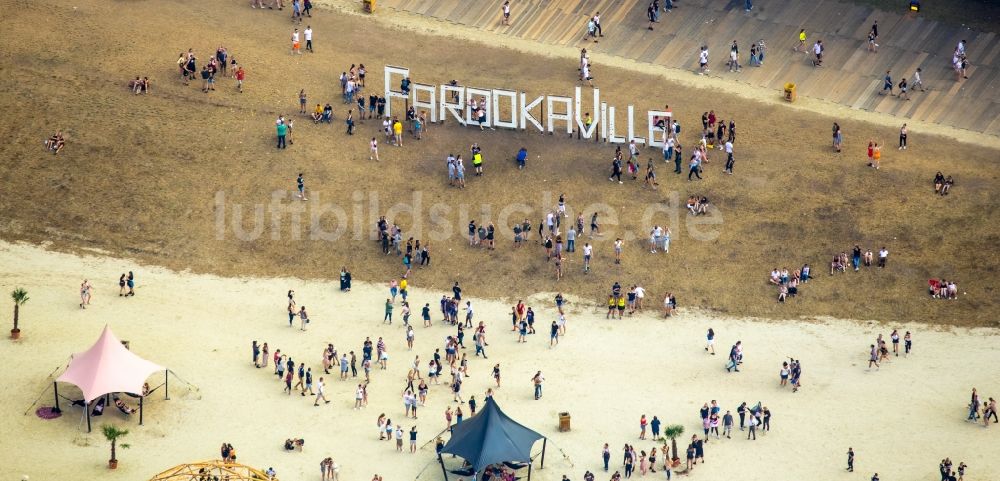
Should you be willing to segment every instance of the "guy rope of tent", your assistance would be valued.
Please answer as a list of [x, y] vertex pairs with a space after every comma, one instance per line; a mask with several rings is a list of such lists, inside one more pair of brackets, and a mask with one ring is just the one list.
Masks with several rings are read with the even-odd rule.
[[278, 481], [276, 477], [270, 477], [264, 472], [252, 467], [237, 463], [228, 463], [221, 460], [210, 460], [199, 462], [179, 465], [162, 472], [152, 477], [149, 481], [197, 481], [207, 479], [213, 479], [235, 481], [259, 481], [263, 480]]

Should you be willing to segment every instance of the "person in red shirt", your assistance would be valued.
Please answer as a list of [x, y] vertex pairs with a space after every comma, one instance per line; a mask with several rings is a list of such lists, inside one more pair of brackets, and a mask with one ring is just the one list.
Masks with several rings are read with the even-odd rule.
[[239, 66], [235, 73], [235, 77], [237, 81], [238, 90], [241, 94], [243, 91], [243, 82], [245, 78], [245, 72], [242, 66]]

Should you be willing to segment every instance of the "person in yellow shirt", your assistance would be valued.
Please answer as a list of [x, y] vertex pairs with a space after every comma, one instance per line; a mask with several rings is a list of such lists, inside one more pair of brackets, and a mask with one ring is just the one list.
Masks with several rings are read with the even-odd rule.
[[799, 45], [794, 49], [798, 52], [801, 48], [801, 51], [806, 52], [806, 40], [807, 36], [805, 30], [801, 28], [798, 36], [799, 40]]
[[608, 311], [606, 315], [606, 319], [611, 318], [613, 315], [616, 308], [616, 300], [614, 296], [609, 294], [608, 299]]
[[406, 277], [407, 276], [403, 276], [399, 282], [399, 288], [401, 296], [403, 301], [407, 301], [408, 289], [408, 281]]
[[313, 118], [314, 123], [319, 123], [322, 118], [323, 114], [323, 107], [318, 102], [312, 115], [312, 120]]
[[393, 118], [393, 126], [394, 138], [396, 146], [402, 146], [402, 135], [403, 127], [402, 123], [397, 118]]
[[622, 319], [624, 311], [625, 311], [626, 303], [625, 296], [619, 296], [617, 300], [617, 304], [618, 316], [619, 319]]

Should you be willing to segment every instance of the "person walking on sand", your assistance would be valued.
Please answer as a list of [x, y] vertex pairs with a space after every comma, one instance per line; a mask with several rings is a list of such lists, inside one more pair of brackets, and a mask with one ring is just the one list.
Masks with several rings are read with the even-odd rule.
[[501, 25], [506, 26], [510, 26], [510, 0], [505, 0], [501, 8], [502, 12]]
[[873, 344], [869, 346], [871, 348], [870, 352], [870, 356], [868, 366], [869, 371], [873, 364], [878, 371], [879, 367], [878, 360], [879, 356], [879, 352], [877, 347]]
[[370, 145], [370, 160], [379, 161], [378, 148], [378, 142], [375, 136], [371, 138]]
[[288, 315], [288, 321], [289, 327], [292, 327], [294, 319], [298, 313], [297, 307], [294, 298], [294, 290], [289, 290], [287, 295], [288, 299], [288, 309], [287, 307]]
[[135, 288], [135, 280], [133, 272], [129, 270], [126, 280], [126, 285], [129, 291], [125, 295], [126, 297], [135, 295], [134, 286]]
[[306, 306], [303, 305], [299, 310], [300, 324], [300, 331], [306, 331], [306, 326], [310, 321], [308, 315], [306, 311]]
[[742, 350], [741, 341], [737, 341], [737, 343], [732, 346], [729, 356], [729, 362], [726, 367], [727, 373], [732, 371], [739, 372], [738, 366], [740, 363], [741, 354]]
[[122, 273], [119, 280], [119, 288], [120, 286], [119, 296], [122, 297], [126, 294], [127, 291], [126, 286], [126, 274]]
[[84, 309], [89, 305], [92, 297], [93, 286], [88, 282], [90, 281], [86, 279], [82, 282], [80, 291], [81, 299], [80, 307]]
[[320, 377], [316, 384], [316, 399], [313, 406], [318, 406], [321, 399], [327, 404], [331, 402], [325, 398], [325, 391], [324, 378]]
[[847, 466], [846, 470], [849, 472], [854, 472], [854, 462], [855, 454], [852, 447], [849, 447], [847, 454]]
[[542, 396], [542, 387], [544, 380], [544, 378], [541, 371], [537, 371], [535, 375], [531, 379], [534, 386], [534, 399], [539, 400]]
[[713, 329], [709, 328], [707, 332], [706, 337], [707, 341], [705, 349], [706, 352], [710, 352], [711, 355], [715, 355], [714, 344], [715, 333]]
[[305, 376], [305, 372], [304, 363], [299, 363], [297, 371], [297, 381], [293, 388], [294, 390], [300, 390], [304, 393], [305, 389], [304, 380]]

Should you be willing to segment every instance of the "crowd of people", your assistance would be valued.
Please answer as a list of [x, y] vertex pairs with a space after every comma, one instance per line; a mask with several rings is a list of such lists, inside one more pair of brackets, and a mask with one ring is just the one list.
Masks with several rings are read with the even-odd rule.
[[[417, 420], [417, 408], [425, 406], [431, 384], [446, 384], [457, 407], [446, 406], [445, 417], [448, 428], [477, 413], [475, 395], [465, 400], [462, 385], [469, 370], [469, 360], [463, 352], [465, 329], [474, 329], [475, 357], [486, 357], [486, 327], [482, 321], [475, 325], [471, 300], [463, 302], [461, 287], [456, 282], [452, 296], [441, 296], [442, 323], [455, 331], [434, 351], [423, 378], [419, 355], [410, 366], [402, 393], [405, 417]], [[735, 425], [751, 439], [770, 430], [771, 412], [759, 402], [753, 407], [744, 402], [736, 408], [736, 417], [713, 400], [700, 408], [702, 435], [695, 435], [681, 453], [666, 444], [643, 451], [626, 444], [623, 459], [624, 477], [629, 478], [634, 471], [655, 473], [659, 459], [668, 475], [686, 459], [685, 472], [691, 472], [700, 459], [704, 464], [704, 451], [711, 438], [731, 437]], [[382, 216], [377, 224], [382, 252], [402, 257], [406, 271], [390, 283], [384, 320], [391, 322], [397, 294], [403, 295], [400, 305], [408, 348], [414, 348], [408, 296], [411, 264], [423, 266], [431, 263], [426, 244], [412, 238], [404, 240], [402, 228]], [[384, 116], [386, 99], [376, 94], [364, 95], [365, 68], [363, 64], [345, 71], [340, 79], [344, 104], [351, 106], [345, 119], [348, 134], [353, 134], [356, 104], [358, 122], [368, 118], [381, 119], [386, 143], [403, 146], [404, 119]], [[314, 382], [311, 368], [276, 349], [271, 357], [267, 343], [252, 342], [254, 366], [265, 369], [272, 358], [275, 375], [284, 382], [284, 393], [315, 396], [314, 405], [328, 402], [322, 376]], [[703, 113], [701, 139], [690, 155], [688, 180], [700, 179], [710, 151], [717, 149], [727, 154], [725, 173], [733, 174], [736, 124], [716, 118], [714, 110]], [[553, 260], [560, 278], [562, 257], [575, 251], [577, 237], [585, 235], [583, 213], [563, 231], [560, 223], [566, 220], [565, 199], [561, 195], [559, 204], [538, 223], [538, 243], [546, 250], [546, 260]], [[375, 343], [367, 337], [362, 346], [361, 369], [365, 376], [355, 392], [355, 409], [365, 408], [373, 361], [387, 371], [388, 351], [381, 336]], [[201, 69], [202, 92], [215, 90], [215, 76], [231, 70], [241, 92], [244, 71], [222, 46]], [[641, 311], [645, 290], [635, 283], [625, 291], [617, 281], [609, 293], [607, 319]], [[774, 269], [768, 282], [779, 287], [779, 302], [798, 294], [798, 285], [811, 279], [808, 263], [798, 270]], [[326, 376], [339, 367], [341, 381], [359, 377], [355, 352], [338, 353], [331, 342], [323, 352], [323, 368]], [[640, 171], [639, 150], [634, 142], [627, 145], [628, 160], [621, 146], [615, 150], [610, 180], [622, 183], [622, 174], [637, 180]], [[411, 454], [416, 451], [417, 427], [406, 428], [382, 413], [377, 420], [379, 440], [396, 440], [396, 449], [403, 452], [403, 440], [408, 430]], [[661, 123], [664, 133], [663, 160], [675, 162], [675, 173], [681, 174], [682, 148], [679, 141], [680, 125], [670, 116]], [[535, 331], [535, 311], [520, 300], [512, 309], [512, 330], [521, 344]], [[853, 257], [841, 252], [831, 263], [831, 273], [873, 266], [874, 254], [855, 245]], [[469, 221], [469, 246], [495, 250], [495, 224]], [[560, 293], [555, 301], [558, 314], [551, 320], [549, 345], [554, 347], [566, 332], [565, 299]], [[299, 93], [300, 114], [309, 115], [315, 123], [333, 123], [333, 105], [317, 103], [312, 113], [306, 111], [307, 99], [304, 90]], [[461, 155], [447, 155], [448, 185], [465, 188], [465, 166]], [[801, 360], [782, 362], [780, 386], [791, 384], [793, 393], [801, 387]], [[669, 252], [671, 230], [654, 224], [649, 234], [650, 253]], [[404, 116], [408, 131], [416, 139], [420, 139], [427, 126], [426, 112], [417, 112], [411, 105]], [[178, 63], [184, 84], [196, 79], [198, 62], [192, 49], [180, 56]], [[289, 327], [297, 318], [303, 331], [310, 322], [305, 306], [298, 306], [289, 290]], [[467, 99], [481, 130], [489, 126], [486, 99]], [[527, 218], [513, 227], [515, 249], [528, 244], [533, 228]], [[281, 115], [276, 122], [279, 149], [291, 143], [292, 120]], [[691, 215], [705, 215], [711, 205], [705, 195], [691, 195], [686, 204]], [[727, 371], [738, 372], [744, 358], [741, 341], [731, 347], [726, 366]], [[640, 420], [640, 439], [645, 441], [647, 425], [651, 428], [653, 440], [660, 440], [661, 421], [654, 415], [648, 424], [644, 414]], [[767, 48], [763, 39], [751, 43], [749, 65], [762, 66]], [[585, 48], [580, 56], [579, 79], [593, 84], [592, 66]], [[587, 20], [587, 39], [603, 38], [599, 13]], [[482, 151], [476, 143], [469, 148], [476, 176], [484, 175]], [[730, 71], [741, 71], [738, 42], [733, 40], [727, 62]], [[310, 16], [311, 2], [292, 0], [293, 19]], [[954, 284], [941, 280], [931, 294], [935, 297], [953, 298]], [[323, 479], [335, 480], [336, 468], [330, 457], [320, 462]], [[878, 170], [881, 150], [876, 141], [869, 142], [869, 164]], [[938, 173], [934, 181], [935, 193], [946, 195], [952, 181]], [[663, 300], [664, 318], [675, 314], [676, 298], [668, 291]], [[887, 360], [887, 346], [879, 335], [874, 363]], [[821, 66], [824, 46], [820, 40], [812, 48], [814, 66]], [[981, 404], [983, 417], [996, 419], [995, 400]], [[645, 185], [655, 186], [655, 169], [651, 160], [646, 163]], [[702, 47], [698, 55], [701, 73], [708, 72], [708, 47]], [[424, 327], [432, 327], [430, 304], [425, 303], [420, 314]], [[544, 378], [540, 371], [530, 378], [538, 400]], [[136, 94], [148, 91], [148, 80], [137, 79], [130, 86]], [[833, 146], [839, 153], [843, 139], [840, 127], [834, 123]], [[659, 20], [660, 1], [649, 4], [651, 25]], [[350, 291], [350, 273], [344, 268], [341, 277], [341, 291]], [[373, 136], [369, 145], [371, 160], [378, 160], [378, 138]], [[292, 53], [301, 54], [298, 28], [292, 33]], [[312, 30], [308, 25], [303, 34], [307, 51], [312, 51]], [[956, 50], [964, 76], [965, 61], [964, 39]], [[503, 3], [502, 23], [510, 26], [510, 3]], [[623, 240], [615, 240], [615, 263], [621, 263]], [[587, 272], [593, 249], [588, 243], [582, 248]], [[977, 418], [980, 404], [974, 392], [969, 412]], [[512, 471], [498, 470], [489, 474], [503, 480], [514, 476]], [[878, 254], [878, 267], [885, 267], [888, 251], [883, 247]], [[705, 350], [714, 354], [714, 332], [710, 329]], [[591, 219], [590, 236], [599, 235], [596, 212]], [[520, 168], [524, 168], [527, 152], [523, 147], [516, 157]], [[492, 376], [498, 389], [500, 385], [500, 364], [495, 365]], [[900, 150], [906, 147], [906, 125], [900, 131]], [[609, 450], [604, 445], [604, 470], [609, 471]], [[869, 36], [873, 51], [876, 46], [877, 24]], [[445, 369], [450, 369], [451, 380], [443, 383], [439, 380]], [[301, 173], [298, 182], [300, 198], [306, 200]], [[911, 88], [923, 87], [918, 70]], [[910, 332], [905, 333], [906, 353], [911, 352]], [[301, 449], [301, 439], [288, 439], [294, 449]], [[282, 0], [277, 0], [266, 9], [283, 9]], [[409, 91], [410, 79], [406, 77], [400, 87], [405, 93]], [[894, 353], [900, 340], [895, 330], [892, 339]], [[253, 0], [250, 5], [264, 9], [263, 0]], [[901, 95], [908, 96], [905, 78], [901, 83]], [[667, 12], [675, 5], [665, 0], [662, 10]], [[804, 29], [800, 34], [802, 50], [806, 52]], [[458, 311], [466, 310], [464, 322], [459, 321]]]

